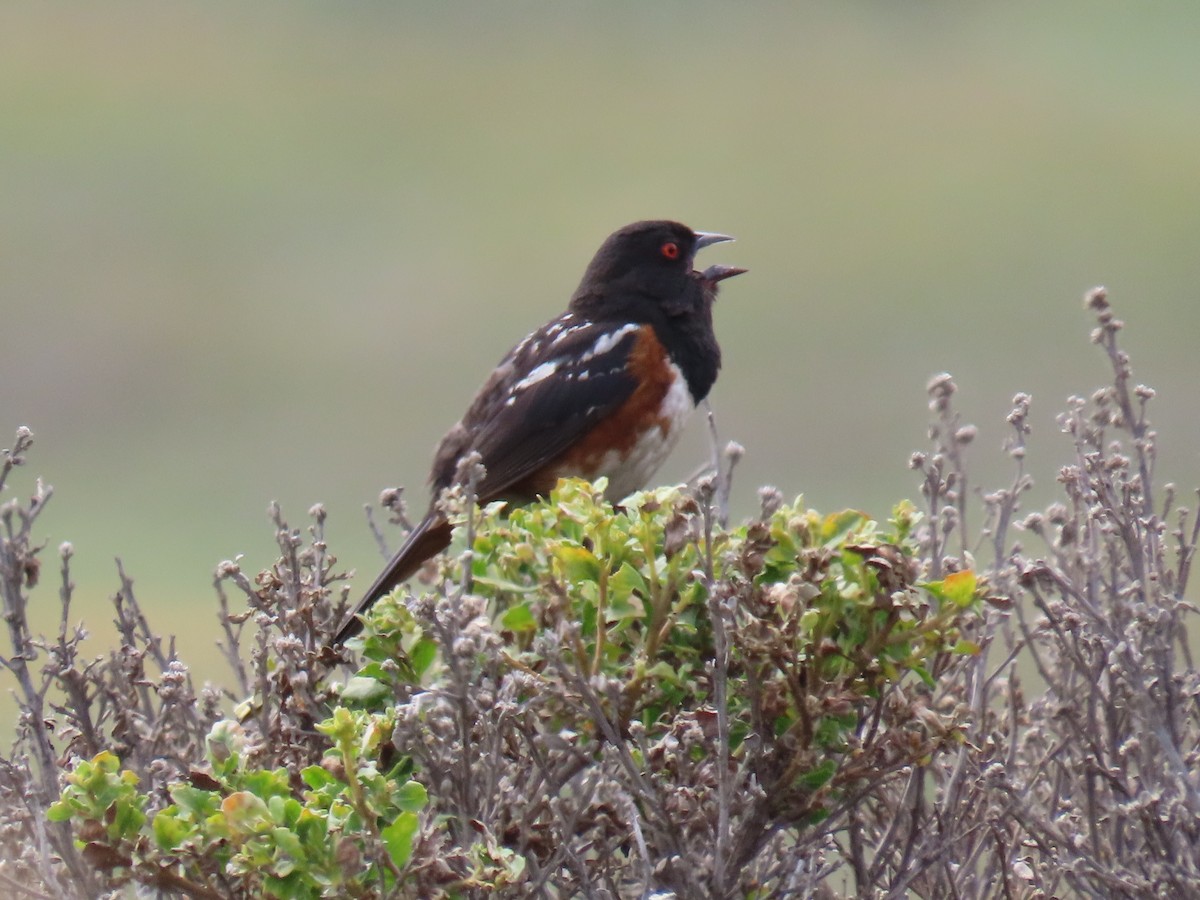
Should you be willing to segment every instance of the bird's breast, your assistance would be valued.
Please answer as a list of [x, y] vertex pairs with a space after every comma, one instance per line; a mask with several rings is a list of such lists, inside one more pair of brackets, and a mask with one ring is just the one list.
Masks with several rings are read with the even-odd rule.
[[671, 359], [651, 328], [643, 327], [630, 354], [628, 366], [638, 385], [624, 403], [569, 450], [554, 469], [557, 477], [579, 476], [593, 480], [601, 476], [608, 478], [607, 496], [614, 502], [645, 487], [674, 446], [695, 405], [683, 372]]

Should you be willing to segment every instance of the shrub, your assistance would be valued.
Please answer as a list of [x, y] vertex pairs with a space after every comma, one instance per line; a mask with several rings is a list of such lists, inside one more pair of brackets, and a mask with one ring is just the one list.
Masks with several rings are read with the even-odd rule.
[[[461, 551], [426, 567], [419, 589], [380, 601], [348, 655], [325, 646], [346, 608], [347, 586], [324, 542], [322, 509], [302, 534], [273, 510], [280, 560], [251, 581], [234, 561], [219, 565], [215, 581], [232, 681], [227, 689], [197, 691], [172, 646], [149, 627], [124, 572], [116, 599], [119, 649], [85, 661], [68, 623], [70, 547], [60, 549], [63, 616], [55, 639], [33, 639], [23, 612], [40, 573], [32, 529], [51, 491], [40, 484], [30, 504], [6, 503], [0, 569], [13, 652], [2, 660], [16, 680], [22, 711], [14, 753], [0, 761], [0, 882], [19, 895], [86, 897], [122, 890], [203, 897], [660, 896], [1152, 897], [1200, 895], [1197, 678], [1190, 654], [1185, 591], [1200, 524], [1154, 490], [1148, 389], [1134, 385], [1104, 292], [1088, 295], [1115, 378], [1089, 402], [1073, 399], [1061, 423], [1075, 440], [1076, 458], [1060, 474], [1065, 498], [1042, 513], [1022, 514], [1029, 398], [1018, 394], [1010, 417], [1013, 482], [982, 496], [983, 524], [977, 537], [964, 528], [972, 493], [964, 456], [976, 433], [956, 415], [949, 376], [931, 381], [931, 450], [913, 456], [926, 509], [901, 502], [885, 524], [852, 510], [823, 516], [766, 488], [753, 521], [728, 529], [719, 519], [730, 468], [691, 487], [643, 491], [613, 509], [600, 485], [566, 480], [543, 502], [511, 510], [454, 497]], [[0, 466], [0, 486], [30, 448], [24, 429]]]

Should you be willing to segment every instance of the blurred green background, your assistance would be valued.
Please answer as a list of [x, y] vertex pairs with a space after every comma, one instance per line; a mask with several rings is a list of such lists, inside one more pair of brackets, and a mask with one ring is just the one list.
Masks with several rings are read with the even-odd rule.
[[[213, 566], [240, 553], [255, 572], [276, 555], [265, 508], [275, 498], [298, 527], [313, 502], [327, 504], [331, 548], [366, 580], [381, 563], [361, 510], [386, 485], [407, 484], [419, 509], [432, 447], [500, 356], [527, 331], [561, 310], [591, 254], [610, 230], [640, 217], [671, 217], [739, 237], [704, 257], [752, 270], [726, 286], [716, 314], [726, 365], [712, 397], [722, 434], [748, 448], [735, 485], [735, 513], [750, 513], [762, 482], [828, 510], [855, 505], [879, 516], [917, 487], [906, 460], [925, 441], [925, 381], [943, 369], [957, 376], [964, 414], [981, 428], [972, 452], [977, 483], [994, 487], [1009, 474], [1000, 446], [1011, 394], [1029, 390], [1036, 404], [1030, 466], [1045, 501], [1068, 449], [1053, 420], [1068, 393], [1091, 393], [1107, 376], [1079, 298], [1091, 285], [1108, 285], [1140, 380], [1156, 386], [1163, 472], [1186, 488], [1197, 484], [1196, 339], [1200, 329], [1200, 5], [1099, 3], [360, 3], [5, 4], [0, 30], [0, 444], [26, 423], [39, 439], [18, 490], [40, 474], [57, 489], [41, 524], [47, 569], [34, 622], [52, 628], [57, 543], [73, 541], [79, 608], [101, 650], [111, 644], [107, 599], [117, 584], [112, 557], [121, 556], [151, 617], [204, 676], [217, 672]], [[694, 427], [660, 477], [681, 479], [709, 454], [705, 431]]]

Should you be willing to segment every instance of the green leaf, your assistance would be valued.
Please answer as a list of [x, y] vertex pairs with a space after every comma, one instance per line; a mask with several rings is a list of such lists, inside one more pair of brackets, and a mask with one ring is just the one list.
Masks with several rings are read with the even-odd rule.
[[375, 661], [370, 661], [361, 667], [356, 674], [358, 677], [371, 678], [386, 682], [389, 678], [389, 673], [387, 668], [381, 662]]
[[159, 812], [154, 818], [152, 824], [153, 834], [156, 842], [161, 849], [168, 851], [173, 851], [181, 845], [194, 830], [193, 827], [177, 818], [178, 807], [170, 806]]
[[830, 747], [843, 743], [848, 733], [857, 725], [858, 717], [856, 713], [851, 712], [843, 715], [826, 715], [819, 719], [814, 735], [814, 740], [819, 746]]
[[822, 822], [829, 817], [830, 811], [823, 806], [818, 806], [810, 811], [803, 819], [803, 823], [808, 826], [814, 826]]
[[98, 773], [106, 773], [110, 774], [118, 771], [120, 764], [118, 757], [110, 751], [105, 750], [94, 756], [91, 762]]
[[230, 795], [222, 801], [221, 810], [230, 829], [235, 833], [249, 833], [259, 830], [269, 819], [269, 813], [265, 802], [249, 792], [241, 791]]
[[816, 767], [803, 775], [799, 779], [799, 783], [808, 790], [814, 791], [824, 786], [833, 778], [837, 770], [837, 762], [831, 758], [827, 758]]
[[415, 674], [419, 677], [427, 671], [437, 657], [438, 651], [438, 644], [433, 639], [422, 637], [415, 643], [410, 651], [409, 656]]
[[304, 768], [299, 775], [307, 786], [314, 790], [319, 790], [330, 785], [338, 783], [336, 778], [322, 766], [315, 765]]
[[67, 821], [71, 818], [75, 811], [75, 807], [67, 802], [60, 800], [51, 804], [47, 811], [47, 819], [52, 822], [62, 822]]
[[389, 782], [397, 783], [410, 777], [415, 768], [413, 760], [409, 757], [400, 757], [385, 776]]
[[258, 706], [257, 702], [252, 698], [248, 698], [234, 705], [233, 713], [238, 722], [243, 722], [252, 716], [255, 712]]
[[275, 796], [290, 796], [291, 791], [290, 778], [287, 770], [280, 768], [273, 770], [251, 770], [246, 773], [241, 786], [246, 790], [265, 800]]
[[392, 860], [399, 869], [405, 867], [411, 857], [413, 840], [419, 824], [418, 817], [415, 812], [407, 811], [401, 813], [392, 824], [382, 829], [380, 833], [388, 853]]
[[640, 620], [646, 616], [645, 607], [640, 598], [635, 595], [626, 595], [622, 597], [611, 598], [606, 607], [605, 614], [606, 621], [610, 623], [618, 623], [624, 620]]
[[523, 584], [494, 575], [484, 574], [478, 574], [473, 577], [474, 583], [491, 588], [495, 591], [521, 594], [532, 593], [538, 590], [538, 584]]
[[391, 695], [392, 691], [387, 685], [374, 678], [355, 676], [348, 680], [341, 692], [341, 700], [359, 703], [371, 703], [382, 699]]
[[594, 582], [598, 580], [600, 571], [600, 562], [592, 552], [583, 547], [570, 544], [562, 544], [556, 549], [555, 556], [559, 563], [564, 577], [571, 582]]
[[932, 688], [936, 687], [936, 681], [926, 668], [920, 665], [914, 665], [912, 671], [925, 683], [927, 687]]
[[294, 890], [290, 883], [290, 879], [297, 867], [296, 861], [289, 856], [285, 855], [275, 860], [273, 867], [273, 874], [278, 880], [274, 893], [281, 898], [300, 897], [305, 895]]
[[501, 625], [506, 630], [519, 633], [536, 631], [537, 622], [526, 602], [510, 607], [501, 618]]
[[975, 596], [977, 581], [974, 571], [965, 570], [948, 575], [943, 581], [947, 595], [952, 602], [960, 608], [964, 608], [970, 605]]
[[[304, 853], [304, 848], [298, 837], [289, 829], [285, 827], [277, 827], [271, 830], [271, 834], [277, 848], [294, 857], [302, 857]], [[275, 873], [282, 876], [288, 873], [277, 868]]]
[[139, 798], [135, 797], [131, 800], [125, 800], [116, 804], [116, 810], [109, 828], [109, 834], [115, 837], [131, 837], [137, 833], [146, 820], [146, 815], [137, 804]]
[[943, 580], [936, 582], [924, 582], [919, 585], [936, 598], [944, 602], [949, 602], [960, 608], [966, 608], [974, 601], [977, 585], [977, 580], [973, 571], [968, 570], [948, 574]]
[[860, 511], [852, 510], [845, 510], [841, 512], [827, 515], [821, 522], [821, 537], [825, 546], [831, 548], [839, 546], [845, 542], [846, 538], [863, 524], [869, 521], [868, 517]]
[[637, 593], [644, 597], [649, 596], [649, 590], [645, 580], [641, 573], [628, 562], [624, 562], [620, 567], [608, 580], [609, 597], [616, 601], [627, 601], [633, 593]]
[[190, 785], [181, 784], [171, 788], [170, 793], [172, 799], [176, 805], [196, 818], [203, 818], [213, 814], [217, 811], [220, 800], [219, 796], [214, 792], [194, 787]]
[[280, 796], [272, 796], [267, 801], [267, 805], [271, 820], [277, 823], [283, 823], [286, 819], [286, 799]]
[[428, 795], [425, 786], [417, 781], [409, 780], [396, 793], [396, 804], [406, 812], [417, 812], [424, 808], [428, 801]]
[[660, 660], [648, 669], [646, 674], [652, 678], [656, 683], [672, 685], [679, 685], [681, 681], [679, 674], [674, 667], [667, 662]]

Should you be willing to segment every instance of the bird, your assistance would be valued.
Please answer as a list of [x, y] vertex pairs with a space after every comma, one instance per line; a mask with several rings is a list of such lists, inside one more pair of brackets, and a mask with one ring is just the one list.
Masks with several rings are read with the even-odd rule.
[[560, 477], [607, 478], [606, 498], [615, 502], [644, 487], [674, 445], [690, 413], [710, 392], [722, 363], [711, 312], [720, 282], [747, 270], [733, 266], [711, 265], [702, 271], [694, 269], [695, 253], [710, 245], [733, 240], [729, 235], [694, 230], [674, 220], [645, 220], [618, 229], [603, 242], [589, 264], [565, 311], [526, 337], [499, 362], [463, 415], [438, 444], [429, 478], [433, 497], [429, 508], [341, 626], [333, 642], [336, 647], [361, 631], [363, 613], [450, 544], [452, 528], [437, 499], [459, 476], [460, 463], [474, 451], [483, 469], [473, 488], [480, 505], [500, 499], [520, 505], [548, 495]]

